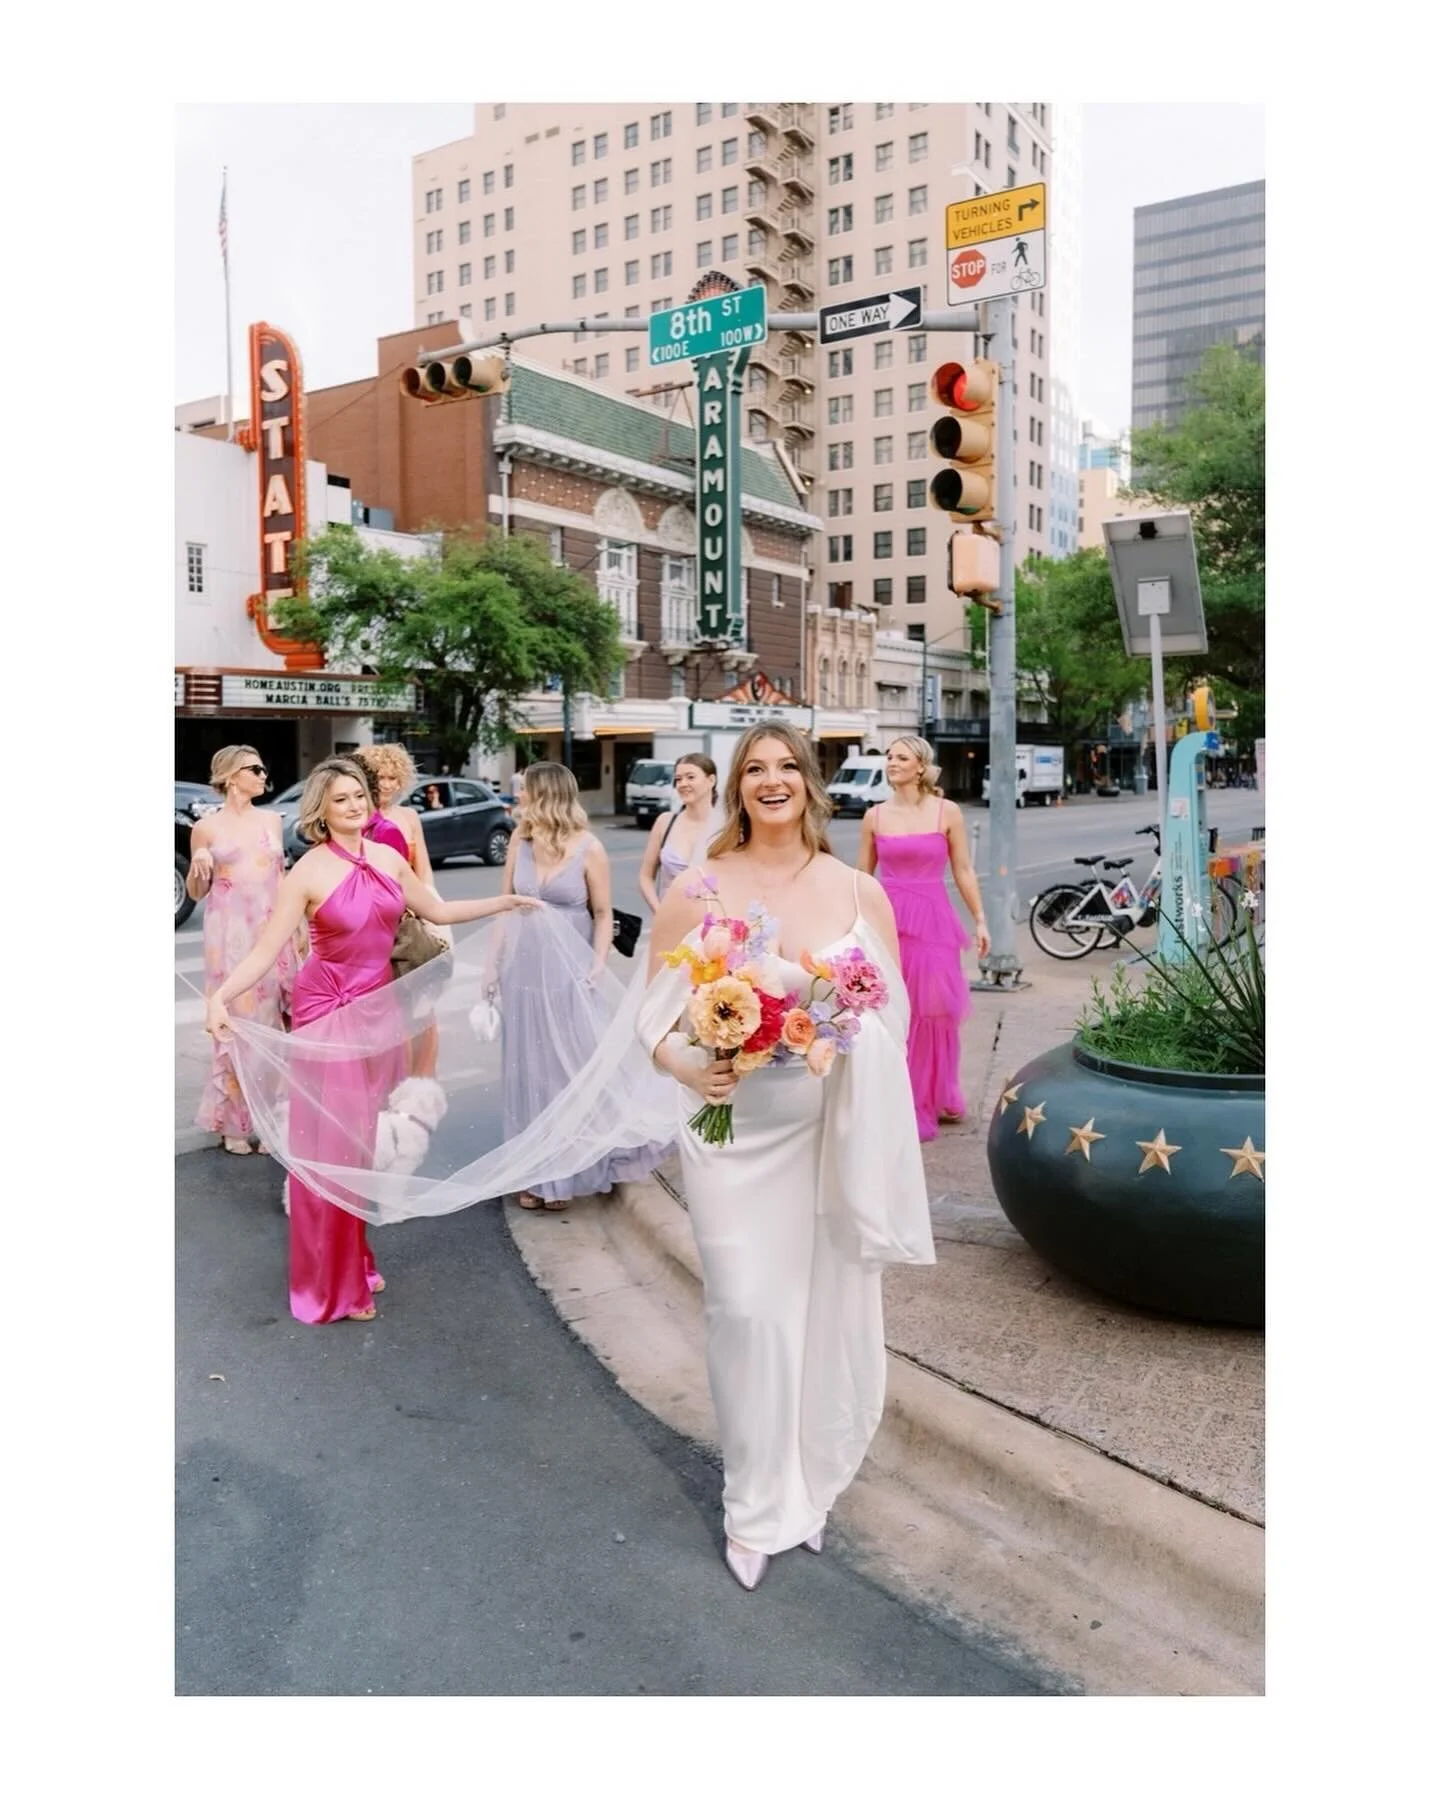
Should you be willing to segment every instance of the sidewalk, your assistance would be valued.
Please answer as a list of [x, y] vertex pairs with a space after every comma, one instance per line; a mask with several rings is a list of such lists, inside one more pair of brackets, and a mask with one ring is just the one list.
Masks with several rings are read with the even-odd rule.
[[[887, 1412], [866, 1467], [836, 1510], [834, 1531], [860, 1568], [904, 1597], [991, 1627], [1095, 1693], [1259, 1693], [1263, 1687], [1263, 1336], [1149, 1315], [1088, 1291], [1047, 1266], [1010, 1227], [991, 1191], [984, 1142], [998, 1094], [1026, 1060], [1069, 1036], [1095, 976], [1108, 982], [1117, 954], [1105, 949], [1070, 964], [1047, 959], [1020, 933], [1023, 989], [975, 991], [963, 1033], [962, 1072], [970, 1117], [923, 1147], [937, 1253], [935, 1267], [890, 1267], [885, 1286], [889, 1370]], [[506, 1208], [513, 1238], [559, 1313], [638, 1401], [690, 1438], [715, 1443], [704, 1367], [699, 1272], [674, 1160], [649, 1181], [555, 1218]]]

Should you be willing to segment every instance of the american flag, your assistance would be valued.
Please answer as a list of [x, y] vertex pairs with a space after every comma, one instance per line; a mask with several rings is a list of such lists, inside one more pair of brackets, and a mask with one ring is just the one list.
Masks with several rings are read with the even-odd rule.
[[224, 264], [228, 274], [228, 234], [227, 201], [228, 169], [222, 176], [222, 192], [218, 224], [218, 230]]

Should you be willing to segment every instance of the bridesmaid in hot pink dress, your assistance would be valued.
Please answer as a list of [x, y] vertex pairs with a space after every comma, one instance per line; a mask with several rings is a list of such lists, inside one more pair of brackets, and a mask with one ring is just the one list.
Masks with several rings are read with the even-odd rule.
[[975, 937], [982, 960], [991, 945], [978, 883], [971, 861], [959, 807], [942, 797], [932, 747], [919, 736], [902, 736], [887, 748], [887, 778], [894, 796], [865, 813], [858, 862], [861, 871], [876, 872], [894, 910], [911, 1013], [907, 1044], [909, 1072], [920, 1140], [935, 1139], [940, 1121], [961, 1121], [966, 1111], [960, 1079], [960, 1028], [971, 1004], [962, 956], [970, 941], [944, 885], [947, 864], [975, 923]]
[[[465, 922], [535, 902], [514, 896], [444, 903], [419, 881], [401, 854], [363, 834], [371, 807], [365, 782], [353, 762], [337, 757], [320, 763], [307, 779], [297, 819], [302, 833], [321, 844], [301, 858], [283, 883], [273, 915], [253, 950], [209, 999], [206, 1030], [223, 1041], [229, 1028], [228, 1005], [263, 977], [302, 918], [309, 917], [312, 949], [294, 983], [292, 1014], [296, 1032], [392, 981], [390, 960], [398, 918], [407, 906], [432, 923]], [[293, 1316], [306, 1323], [374, 1319], [373, 1293], [383, 1289], [361, 1220], [329, 1202], [294, 1174], [289, 1177], [290, 1305]], [[366, 1164], [380, 1108], [407, 1071], [403, 1047], [389, 1053], [336, 1059], [290, 1095], [290, 1144], [298, 1158], [332, 1165]]]

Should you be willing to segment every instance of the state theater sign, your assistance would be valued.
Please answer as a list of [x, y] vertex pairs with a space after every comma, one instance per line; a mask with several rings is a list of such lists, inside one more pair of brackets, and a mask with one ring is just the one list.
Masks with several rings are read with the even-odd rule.
[[258, 457], [260, 588], [247, 600], [247, 610], [265, 647], [283, 658], [287, 669], [299, 671], [323, 668], [325, 661], [320, 647], [282, 637], [270, 625], [270, 607], [278, 600], [303, 595], [295, 574], [294, 547], [307, 536], [304, 394], [299, 355], [288, 336], [264, 322], [250, 326], [250, 421], [237, 431], [237, 440]]

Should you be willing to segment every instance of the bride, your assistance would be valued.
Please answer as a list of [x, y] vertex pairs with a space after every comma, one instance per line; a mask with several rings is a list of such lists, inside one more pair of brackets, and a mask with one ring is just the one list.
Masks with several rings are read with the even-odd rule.
[[[810, 744], [787, 724], [757, 724], [739, 742], [726, 783], [725, 826], [695, 878], [679, 877], [666, 894], [654, 923], [647, 992], [635, 1029], [654, 1063], [674, 1080], [681, 1124], [704, 1103], [734, 1103], [733, 1142], [711, 1147], [683, 1124], [679, 1129], [683, 1184], [703, 1270], [708, 1371], [724, 1455], [725, 1563], [746, 1590], [757, 1587], [773, 1555], [798, 1545], [820, 1552], [829, 1509], [858, 1471], [882, 1414], [886, 1375], [880, 1281], [885, 1262], [934, 1263], [926, 1190], [906, 1071], [907, 1010], [894, 917], [882, 887], [834, 858], [824, 832], [829, 808]], [[694, 935], [707, 909], [743, 919], [756, 903], [777, 921], [781, 976], [793, 991], [808, 980], [797, 961], [857, 943], [881, 967], [891, 995], [885, 1010], [866, 1013], [854, 1049], [822, 1080], [799, 1061], [737, 1078], [731, 1065], [689, 1045], [680, 1030], [690, 984], [686, 970], [666, 967], [663, 956]]]

